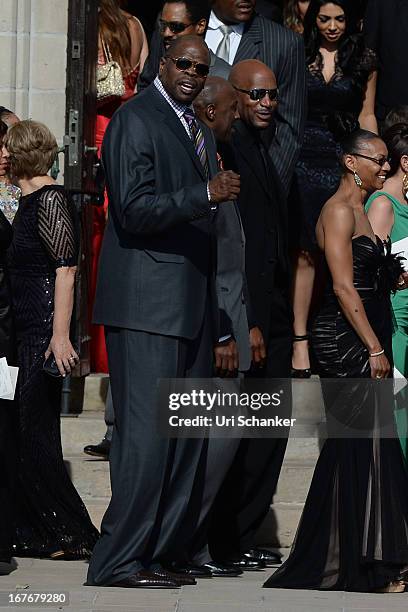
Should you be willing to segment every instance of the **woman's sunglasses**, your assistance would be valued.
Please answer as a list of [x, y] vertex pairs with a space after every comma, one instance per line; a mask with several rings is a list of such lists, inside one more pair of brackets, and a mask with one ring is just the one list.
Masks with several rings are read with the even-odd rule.
[[164, 32], [167, 28], [174, 34], [179, 34], [183, 32], [189, 27], [196, 24], [196, 22], [186, 24], [182, 22], [172, 21], [165, 21], [161, 19], [159, 21], [159, 28], [161, 32]]
[[234, 86], [236, 90], [249, 95], [250, 99], [254, 101], [258, 101], [262, 99], [268, 94], [270, 101], [278, 101], [278, 93], [279, 93], [277, 88], [273, 89], [268, 89], [256, 88], [249, 90], [242, 89]]
[[190, 59], [182, 57], [175, 58], [170, 56], [166, 56], [166, 58], [171, 59], [174, 63], [176, 67], [179, 71], [186, 71], [193, 68], [198, 77], [206, 77], [209, 72], [209, 65], [205, 64], [190, 60]]

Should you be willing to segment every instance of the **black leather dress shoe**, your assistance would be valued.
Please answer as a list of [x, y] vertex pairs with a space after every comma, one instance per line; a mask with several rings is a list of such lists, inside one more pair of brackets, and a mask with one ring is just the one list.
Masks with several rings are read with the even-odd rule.
[[109, 455], [111, 443], [110, 441], [104, 438], [98, 445], [88, 445], [84, 447], [83, 452], [86, 454], [102, 458], [106, 460], [109, 458]]
[[229, 567], [240, 569], [243, 571], [256, 571], [264, 569], [266, 565], [264, 561], [259, 559], [255, 559], [247, 556], [242, 556], [241, 558], [229, 559], [221, 562]]
[[205, 564], [201, 567], [207, 568], [211, 573], [213, 577], [236, 577], [241, 576], [243, 572], [241, 569], [227, 565], [225, 565], [212, 561]]
[[197, 578], [212, 578], [212, 574], [210, 570], [204, 566], [200, 566], [189, 563], [180, 564], [176, 562], [173, 562], [165, 569], [171, 572], [177, 574], [183, 574], [190, 577]]
[[276, 553], [267, 549], [259, 548], [255, 548], [248, 551], [243, 556], [264, 561], [267, 568], [268, 567], [271, 567], [282, 564], [282, 556], [278, 553]]
[[169, 578], [147, 570], [140, 570], [140, 571], [124, 579], [107, 586], [115, 587], [130, 588], [179, 588], [180, 584]]
[[196, 585], [197, 583], [195, 579], [191, 576], [188, 576], [184, 574], [177, 574], [167, 570], [161, 569], [159, 570], [154, 570], [154, 574], [161, 577], [168, 578], [173, 581], [177, 583], [181, 586], [188, 585]]

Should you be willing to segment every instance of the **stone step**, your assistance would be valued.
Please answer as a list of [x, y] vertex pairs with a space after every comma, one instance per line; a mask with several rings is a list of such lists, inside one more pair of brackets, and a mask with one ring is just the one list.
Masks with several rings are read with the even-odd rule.
[[106, 432], [106, 426], [104, 420], [104, 415], [102, 411], [99, 410], [95, 411], [86, 411], [81, 414], [76, 416], [61, 416], [61, 433], [64, 456], [70, 456], [80, 454], [85, 446], [89, 444], [98, 444], [102, 439]]
[[[323, 405], [318, 381], [312, 381], [308, 384], [300, 384], [295, 381], [293, 385], [294, 411], [303, 425], [293, 432], [296, 436], [300, 434], [305, 437], [290, 437], [274, 502], [258, 534], [259, 543], [285, 547], [291, 546], [296, 531], [322, 442], [319, 438], [315, 424], [321, 416]], [[99, 443], [105, 433], [106, 429], [103, 417], [104, 404], [107, 388], [107, 377], [103, 375], [91, 375], [86, 379], [84, 412], [76, 417], [63, 417], [61, 423], [64, 456], [72, 479], [79, 493], [87, 506], [95, 525], [99, 528], [101, 519], [109, 502], [110, 495], [109, 462], [85, 456], [82, 451], [85, 445]]]
[[[287, 548], [291, 547], [294, 539], [304, 505], [305, 504], [293, 502], [291, 503], [278, 503], [272, 504], [269, 512], [264, 522], [258, 532], [256, 540], [258, 545], [272, 546], [280, 548]], [[100, 528], [102, 519], [111, 498], [83, 498], [93, 523], [99, 530]]]
[[[63, 416], [61, 419], [61, 430], [64, 455], [74, 455], [82, 453], [83, 447], [89, 444], [96, 444], [101, 441], [106, 432], [106, 427], [102, 411], [86, 411], [80, 415], [74, 416]], [[323, 441], [316, 437], [316, 433], [312, 425], [308, 432], [308, 437], [299, 438], [297, 437], [290, 437], [288, 443], [286, 454], [286, 459], [303, 461], [317, 458]]]
[[84, 412], [89, 411], [104, 411], [107, 391], [109, 382], [109, 376], [106, 374], [90, 374], [85, 379], [83, 409]]
[[[293, 380], [292, 385], [293, 401], [294, 409], [297, 410], [301, 407], [301, 413], [306, 416], [315, 417], [321, 414], [323, 403], [320, 387], [319, 378], [315, 376], [308, 380]], [[103, 374], [91, 374], [85, 377], [83, 411], [104, 411], [106, 397], [109, 381], [109, 375]]]
[[83, 500], [86, 506], [92, 521], [96, 528], [100, 530], [102, 518], [109, 504], [110, 498], [89, 499], [83, 498]]
[[[111, 493], [109, 471], [109, 463], [103, 460], [84, 456], [65, 456], [65, 464], [72, 480], [81, 496], [88, 499], [104, 497], [109, 497]], [[276, 494], [274, 498], [274, 503], [303, 503], [308, 492], [316, 461], [306, 460], [302, 463], [296, 460], [286, 459], [283, 464]]]

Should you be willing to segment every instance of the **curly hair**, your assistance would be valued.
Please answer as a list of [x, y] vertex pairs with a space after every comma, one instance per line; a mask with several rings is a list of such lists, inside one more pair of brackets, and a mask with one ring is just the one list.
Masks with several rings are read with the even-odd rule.
[[53, 163], [58, 153], [58, 146], [55, 138], [46, 125], [32, 120], [24, 120], [14, 125], [8, 130], [5, 143], [10, 156], [10, 174], [17, 178], [23, 178], [30, 179], [34, 177], [46, 175]]

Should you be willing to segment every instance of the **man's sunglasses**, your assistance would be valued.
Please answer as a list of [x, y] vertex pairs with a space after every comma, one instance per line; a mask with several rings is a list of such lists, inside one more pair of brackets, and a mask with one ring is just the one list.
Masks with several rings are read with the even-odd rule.
[[164, 32], [167, 28], [174, 34], [179, 34], [185, 31], [189, 27], [196, 24], [196, 22], [186, 24], [182, 22], [174, 21], [165, 21], [160, 18], [159, 23], [160, 32]]
[[236, 90], [249, 95], [250, 99], [254, 101], [258, 101], [262, 99], [268, 94], [270, 101], [277, 101], [279, 92], [277, 88], [273, 89], [265, 89], [257, 88], [249, 90], [242, 89], [234, 86]]
[[391, 158], [388, 156], [381, 156], [381, 157], [377, 159], [377, 158], [370, 157], [362, 154], [353, 152], [351, 155], [357, 156], [371, 161], [376, 163], [377, 164], [382, 168], [385, 164], [390, 162]]
[[175, 58], [170, 56], [166, 56], [166, 58], [172, 60], [179, 71], [186, 71], [193, 68], [198, 77], [206, 77], [209, 72], [209, 65], [190, 60], [190, 59], [182, 57]]

